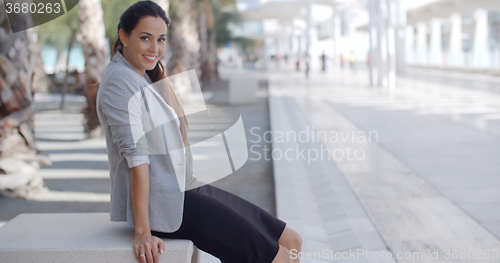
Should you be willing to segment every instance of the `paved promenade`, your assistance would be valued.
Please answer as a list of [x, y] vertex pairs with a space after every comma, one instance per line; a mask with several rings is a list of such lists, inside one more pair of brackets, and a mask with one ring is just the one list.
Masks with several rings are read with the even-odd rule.
[[[474, 80], [479, 88], [443, 84], [449, 76], [441, 72], [418, 72], [435, 76], [430, 80], [421, 80], [408, 73], [407, 78], [398, 79], [395, 91], [369, 87], [367, 73], [335, 70], [325, 74], [312, 72], [310, 79], [306, 80], [301, 72], [284, 71], [268, 74], [270, 81], [271, 127], [276, 136], [273, 145], [277, 159], [288, 150], [288, 161], [275, 160], [275, 169], [278, 216], [291, 219], [304, 236], [304, 252], [321, 252], [324, 248], [339, 252], [359, 249], [389, 251], [397, 258], [364, 260], [366, 256], [339, 261], [354, 262], [497, 262], [500, 248], [500, 134], [498, 129], [500, 116], [500, 97], [495, 89], [483, 88], [500, 79], [477, 75], [452, 76], [455, 82]], [[303, 141], [294, 142], [292, 138], [281, 139], [280, 132], [304, 133]], [[313, 193], [308, 203], [317, 205], [316, 213], [306, 212], [311, 206], [303, 205], [304, 193]], [[302, 147], [306, 148], [305, 157], [297, 154]], [[281, 190], [280, 182], [288, 186], [289, 190]], [[317, 226], [316, 234], [308, 229], [313, 225]], [[323, 163], [323, 168], [318, 170], [315, 163]], [[304, 169], [287, 169], [295, 165]], [[317, 256], [324, 261], [330, 258]], [[310, 214], [316, 214], [313, 221]], [[295, 208], [298, 212], [290, 214]]]

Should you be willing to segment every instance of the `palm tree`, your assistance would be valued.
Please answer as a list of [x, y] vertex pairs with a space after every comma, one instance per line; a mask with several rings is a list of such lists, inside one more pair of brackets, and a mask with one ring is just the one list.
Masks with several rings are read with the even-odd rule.
[[62, 94], [60, 108], [63, 108], [65, 97], [64, 95], [67, 90], [67, 82], [69, 74], [69, 64], [70, 52], [76, 41], [76, 37], [79, 31], [79, 23], [80, 23], [77, 10], [79, 8], [73, 8], [63, 15], [40, 25], [34, 28], [41, 37], [37, 43], [40, 45], [40, 49], [45, 44], [57, 48], [57, 58], [61, 57], [63, 51], [67, 51], [66, 64], [66, 74], [63, 83], [61, 92]]
[[13, 34], [9, 20], [16, 19], [17, 22], [22, 21], [28, 29], [32, 23], [29, 15], [21, 13], [11, 13], [7, 19], [3, 3], [0, 7], [0, 42], [3, 46], [0, 50], [0, 141], [1, 148], [0, 169], [0, 194], [4, 196], [25, 198], [37, 191], [44, 189], [42, 179], [38, 174], [39, 165], [38, 160], [48, 164], [50, 161], [46, 158], [39, 156], [35, 144], [33, 123], [34, 107], [33, 97], [34, 93], [33, 84], [33, 79], [41, 79], [35, 75], [35, 67], [40, 64], [36, 62], [40, 57], [38, 48], [33, 49], [37, 36], [30, 30], [24, 30]]
[[194, 68], [199, 76], [201, 74], [200, 69], [199, 57], [200, 44], [197, 26], [197, 21], [196, 17], [197, 13], [197, 9], [196, 0], [175, 0], [170, 2], [169, 12], [172, 23], [170, 27], [169, 46], [171, 54], [167, 67], [170, 74], [174, 74], [186, 71]]
[[89, 137], [93, 137], [101, 134], [100, 124], [97, 116], [96, 105], [96, 99], [98, 87], [97, 84], [101, 81], [103, 73], [109, 60], [108, 44], [105, 37], [105, 29], [103, 19], [103, 12], [100, 0], [79, 0], [79, 12], [80, 22], [81, 42], [85, 59], [85, 71], [87, 82], [85, 88], [88, 106], [83, 112], [85, 116], [84, 126], [86, 132]]
[[201, 48], [200, 52], [201, 72], [202, 70], [201, 79], [203, 85], [207, 85], [219, 78], [218, 67], [217, 48], [224, 45], [229, 41], [234, 40], [238, 41], [238, 39], [233, 39], [229, 31], [227, 26], [229, 22], [238, 22], [242, 20], [236, 8], [236, 4], [234, 0], [200, 0], [199, 25]]
[[200, 0], [199, 25], [199, 32], [201, 48], [200, 51], [200, 57], [201, 79], [203, 86], [207, 85], [211, 83], [218, 77], [217, 74], [216, 33], [214, 29], [214, 12], [212, 8], [212, 4], [210, 0]]
[[[170, 58], [172, 54], [171, 50], [170, 50], [168, 41], [168, 37], [167, 35], [166, 47], [165, 52], [162, 57], [161, 60], [163, 64], [163, 65], [167, 65]], [[152, 1], [158, 4], [158, 5], [164, 9], [167, 14], [168, 14], [170, 4], [168, 0], [154, 0]]]

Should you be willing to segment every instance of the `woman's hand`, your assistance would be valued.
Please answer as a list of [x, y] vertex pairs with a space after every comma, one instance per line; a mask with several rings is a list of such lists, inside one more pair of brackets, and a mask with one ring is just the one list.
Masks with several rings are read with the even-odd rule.
[[[153, 236], [149, 233], [145, 232], [144, 234], [140, 234], [135, 236], [134, 243], [133, 245], [135, 254], [138, 262], [145, 263], [159, 263], [159, 253], [163, 254], [165, 247], [163, 240], [155, 236]], [[144, 254], [146, 256], [139, 256]]]

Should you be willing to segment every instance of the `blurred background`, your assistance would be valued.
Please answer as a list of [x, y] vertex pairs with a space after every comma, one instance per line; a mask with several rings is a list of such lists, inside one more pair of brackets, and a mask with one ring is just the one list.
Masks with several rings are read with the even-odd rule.
[[[213, 184], [253, 202], [299, 231], [304, 239], [303, 256], [323, 251], [344, 252], [350, 249], [391, 252], [394, 256], [386, 259], [365, 259], [358, 262], [496, 262], [499, 257], [479, 258], [477, 253], [500, 248], [500, 4], [495, 0], [186, 0], [155, 0], [173, 19], [168, 32], [167, 50], [162, 59], [170, 75], [195, 69], [202, 92], [201, 97], [188, 90], [175, 90], [186, 107], [202, 102], [213, 108], [230, 106], [239, 110], [246, 130], [249, 159], [241, 169]], [[134, 0], [80, 0], [76, 6], [57, 19], [13, 34], [4, 5], [0, 6], [0, 226], [22, 213], [109, 212], [110, 183], [105, 143], [96, 113], [95, 100], [99, 83], [111, 55], [111, 47], [116, 39], [119, 16]], [[322, 132], [323, 136], [313, 136], [304, 141], [279, 136], [288, 132], [293, 134]], [[446, 249], [450, 252], [475, 251], [462, 257], [444, 258]], [[190, 126], [192, 137], [204, 131], [194, 122]], [[315, 262], [331, 262], [333, 256], [316, 255]], [[210, 163], [210, 155], [195, 154], [195, 160]], [[201, 262], [218, 262], [206, 253]], [[430, 253], [440, 250], [440, 259], [432, 259]]]

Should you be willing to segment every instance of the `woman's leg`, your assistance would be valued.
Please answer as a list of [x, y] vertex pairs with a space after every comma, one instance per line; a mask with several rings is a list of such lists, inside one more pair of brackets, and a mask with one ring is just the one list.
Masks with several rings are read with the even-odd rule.
[[[219, 258], [222, 263], [229, 263], [272, 262], [281, 249], [277, 241], [285, 226], [280, 221], [274, 220], [254, 205], [243, 199], [209, 185], [186, 191], [183, 221], [179, 230], [173, 233], [153, 232], [157, 236], [165, 238], [175, 238], [190, 239], [198, 248]], [[293, 263], [289, 261], [277, 261], [280, 262]]]
[[[280, 250], [282, 245], [283, 246], [287, 248], [289, 252], [290, 256], [291, 256], [290, 252], [296, 255], [300, 252], [301, 252], [302, 243], [302, 239], [299, 233], [294, 230], [288, 226], [286, 226], [278, 242], [280, 245]], [[293, 262], [295, 263], [299, 263], [300, 259], [296, 257]]]

